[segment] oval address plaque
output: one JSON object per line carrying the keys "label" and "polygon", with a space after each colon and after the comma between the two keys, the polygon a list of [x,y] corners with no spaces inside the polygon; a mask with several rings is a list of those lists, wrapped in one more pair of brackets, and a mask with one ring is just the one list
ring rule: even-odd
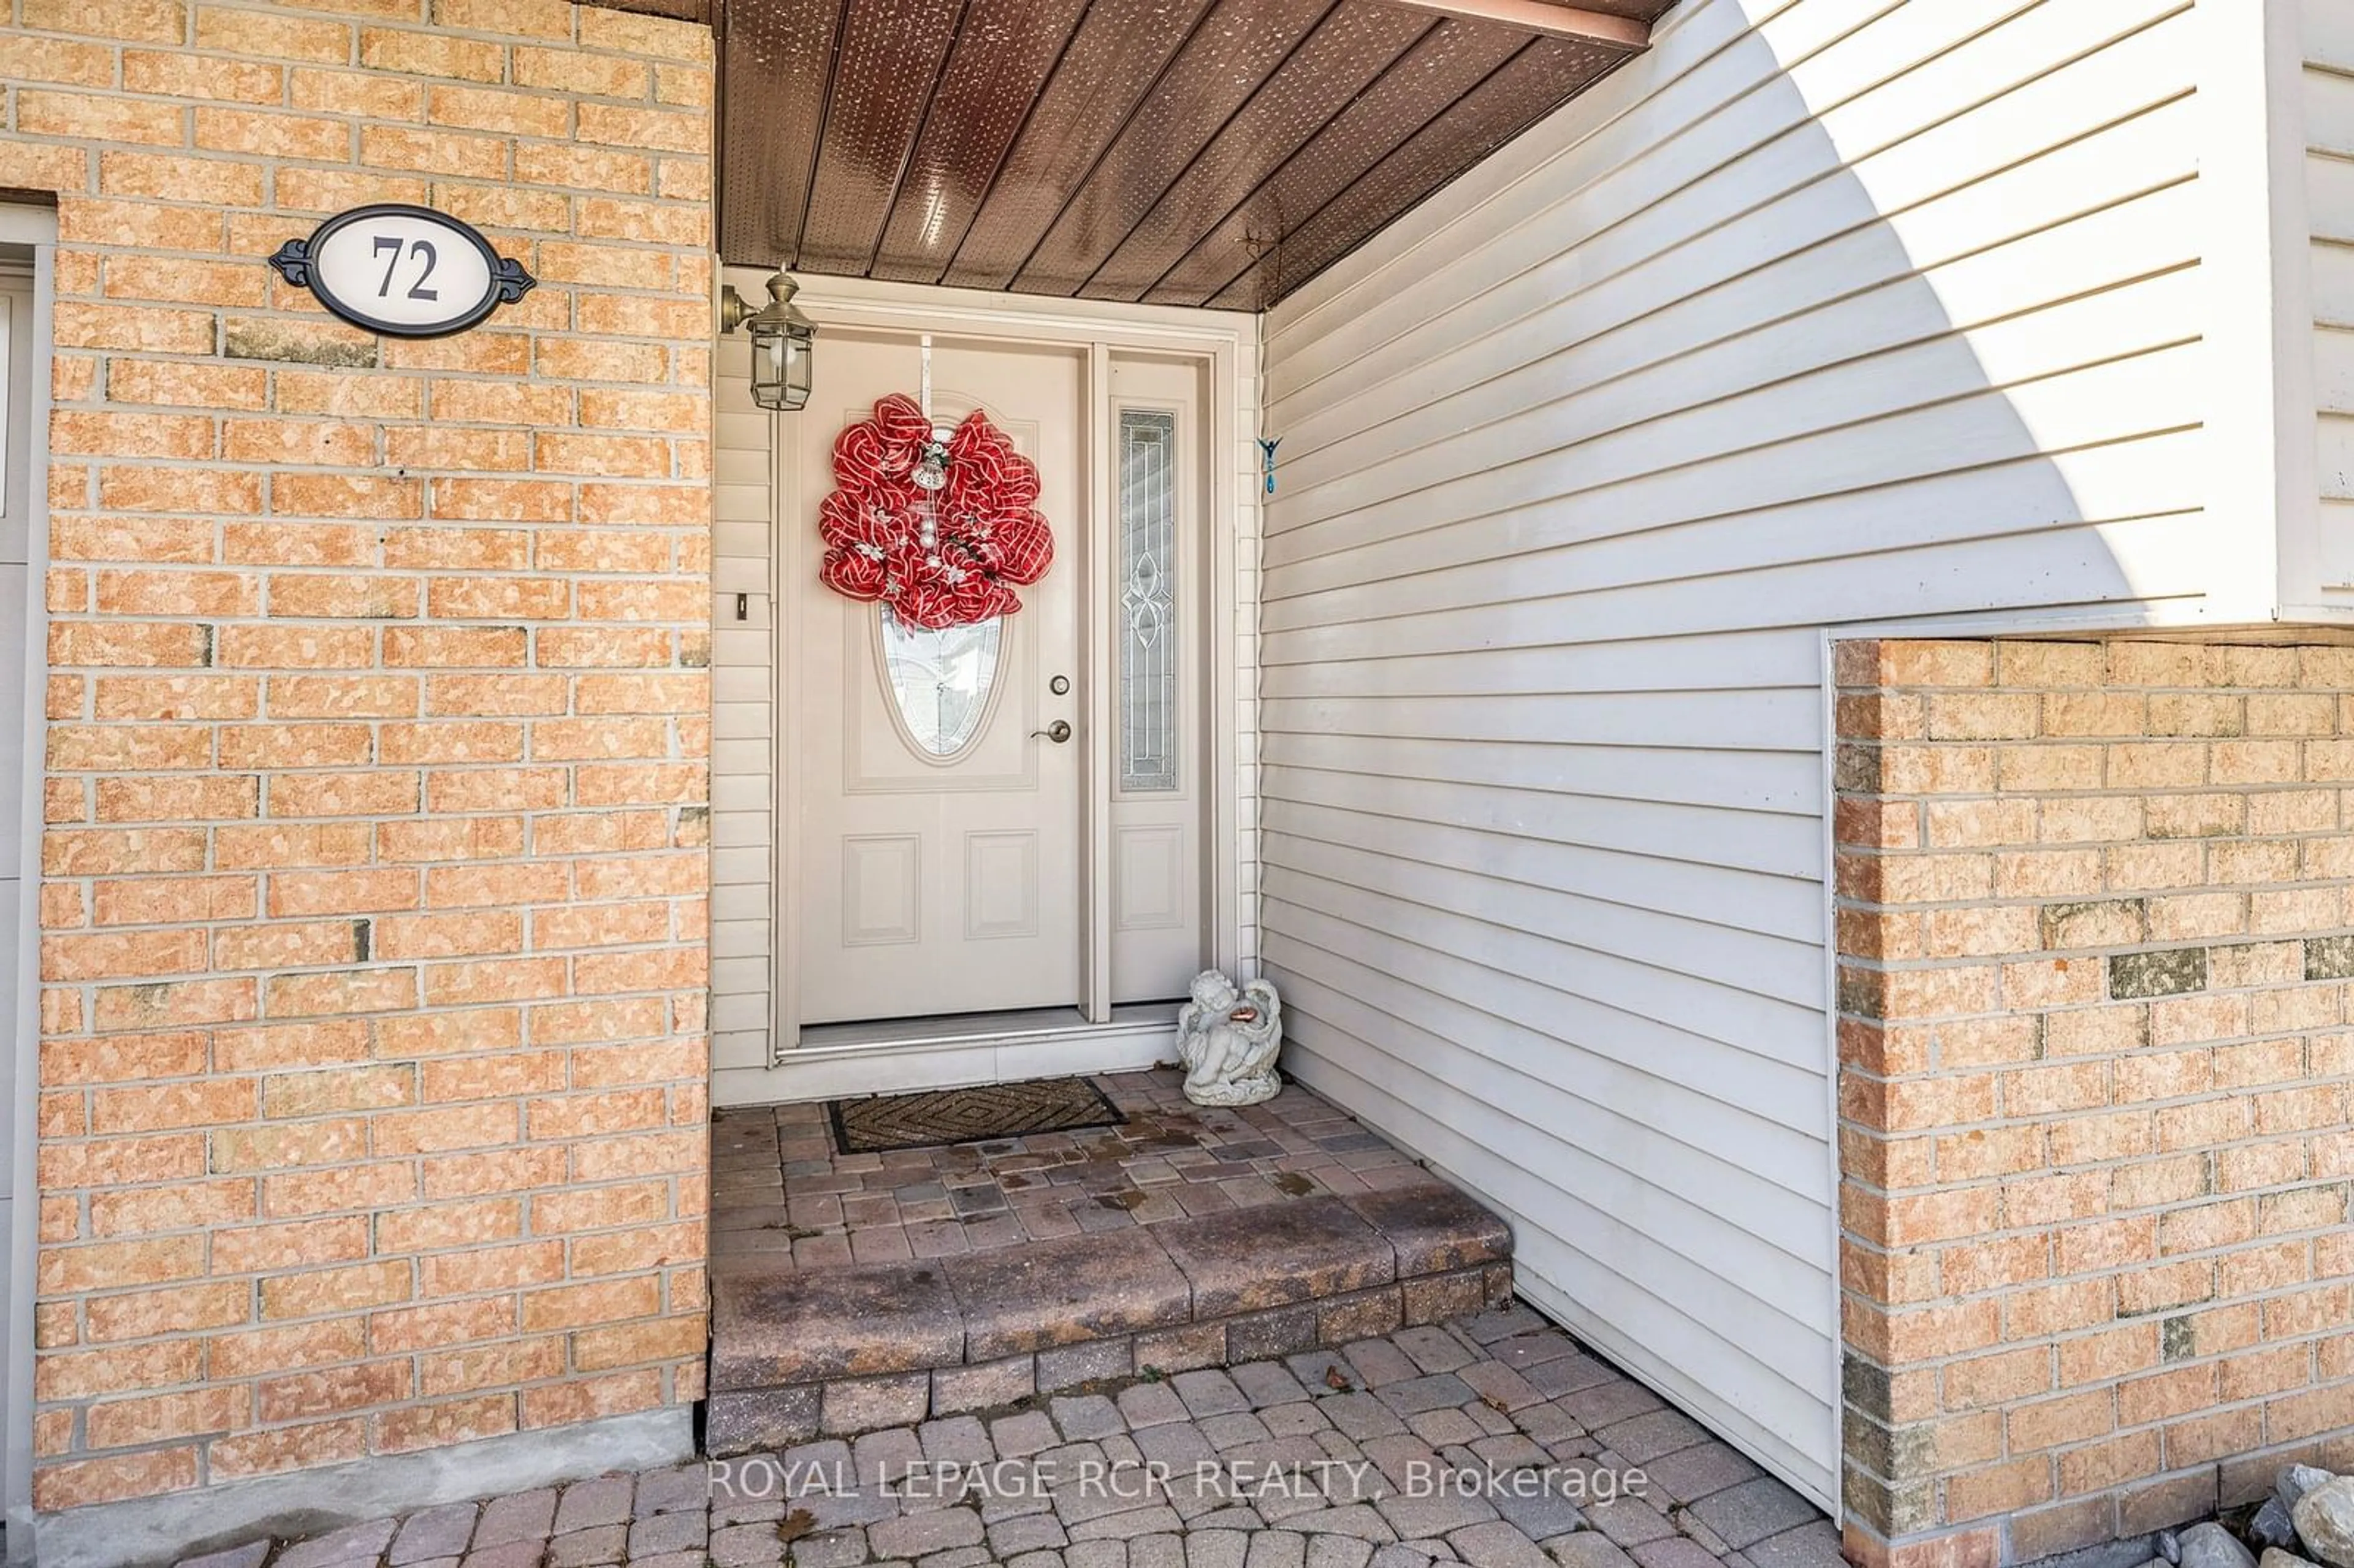
{"label": "oval address plaque", "polygon": [[500,257],[472,225],[430,209],[406,204],[377,204],[346,210],[323,220],[308,238],[288,240],[269,261],[292,285],[309,288],[331,313],[374,333],[409,338],[433,338],[465,331],[484,320],[499,304],[519,302],[536,281],[518,261]]}

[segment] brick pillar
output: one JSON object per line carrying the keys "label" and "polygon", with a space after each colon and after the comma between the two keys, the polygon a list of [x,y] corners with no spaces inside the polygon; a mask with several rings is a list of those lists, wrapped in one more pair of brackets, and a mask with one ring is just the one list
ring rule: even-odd
{"label": "brick pillar", "polygon": [[[55,192],[58,216],[43,946],[36,1506],[58,1510],[690,1403],[701,1393],[705,1259],[712,58],[706,28],[541,0],[19,0],[0,35],[0,186]],[[541,285],[472,333],[438,342],[381,341],[333,322],[264,260],[333,209],[378,200],[427,203],[478,224]]]}
{"label": "brick pillar", "polygon": [[1849,642],[1839,647],[1837,875],[1848,1542],[1860,1562],[2020,1562],[2178,1523],[2257,1495],[2290,1457],[2354,1466],[2354,1238],[2346,1228],[2354,1157],[2347,980],[2354,972],[2354,650],[2119,641]]}

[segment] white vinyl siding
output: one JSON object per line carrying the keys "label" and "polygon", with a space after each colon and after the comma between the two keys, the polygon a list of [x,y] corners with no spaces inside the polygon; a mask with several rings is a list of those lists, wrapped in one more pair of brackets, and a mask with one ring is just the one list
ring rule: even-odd
{"label": "white vinyl siding", "polygon": [[713,837],[711,1026],[715,1067],[767,1066],[772,1036],[775,922],[775,823],[772,558],[772,415],[758,408],[750,395],[748,352],[739,338],[720,340],[716,352],[715,466]]}
{"label": "white vinyl siding", "polygon": [[1283,988],[1299,1075],[1500,1206],[1514,1224],[1524,1291],[1822,1503],[1837,1493],[1838,1339],[1825,923],[1823,628],[1870,620],[2096,606],[2120,620],[2195,618],[2221,537],[2203,511],[2195,32],[2187,0],[1685,0],[1643,55],[1275,309],[1267,321],[1267,428],[1284,459],[1263,551],[1261,867],[1267,968]]}
{"label": "white vinyl siding", "polygon": [[2303,116],[2306,143],[2306,196],[2312,238],[2313,297],[2316,320],[2315,360],[2324,554],[2327,588],[2354,588],[2354,6],[2342,0],[2305,0],[2302,17],[2305,57]]}

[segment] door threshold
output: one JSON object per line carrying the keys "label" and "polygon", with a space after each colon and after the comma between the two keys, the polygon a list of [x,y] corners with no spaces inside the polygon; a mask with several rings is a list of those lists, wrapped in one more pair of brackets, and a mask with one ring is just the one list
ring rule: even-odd
{"label": "door threshold", "polygon": [[797,1054],[816,1050],[880,1046],[913,1047],[1076,1035],[1101,1030],[1147,1028],[1171,1020],[1178,1002],[1113,1008],[1111,1020],[1102,1026],[1090,1022],[1077,1007],[1034,1009],[802,1025]]}
{"label": "door threshold", "polygon": [[1116,1006],[1108,1022],[1092,1024],[1074,1007],[808,1025],[801,1030],[800,1044],[766,1068],[721,1068],[712,1075],[715,1105],[744,1106],[964,1086],[1079,1074],[1139,1070],[1175,1057],[1175,1002]]}

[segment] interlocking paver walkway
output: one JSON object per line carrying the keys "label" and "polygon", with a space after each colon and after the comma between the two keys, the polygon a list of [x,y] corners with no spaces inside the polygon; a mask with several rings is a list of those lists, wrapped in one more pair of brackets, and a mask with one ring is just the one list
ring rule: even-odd
{"label": "interlocking paver walkway", "polygon": [[[1162,1380],[1150,1377],[1014,1408],[728,1462],[600,1478],[361,1524],[277,1548],[272,1568],[1427,1568],[1435,1563],[1519,1568],[1841,1568],[1835,1531],[1811,1505],[1559,1330],[1519,1307],[1343,1348]],[[235,1568],[260,1568],[247,1549]]]}

